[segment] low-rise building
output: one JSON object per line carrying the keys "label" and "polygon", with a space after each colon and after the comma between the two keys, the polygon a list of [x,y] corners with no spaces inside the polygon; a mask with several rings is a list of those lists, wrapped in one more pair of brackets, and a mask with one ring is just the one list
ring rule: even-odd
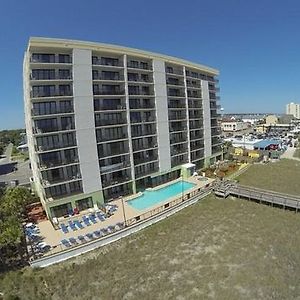
{"label": "low-rise building", "polygon": [[224,132],[235,132],[247,129],[248,128],[248,124],[243,122],[244,121],[236,120],[226,120],[221,122],[221,127]]}

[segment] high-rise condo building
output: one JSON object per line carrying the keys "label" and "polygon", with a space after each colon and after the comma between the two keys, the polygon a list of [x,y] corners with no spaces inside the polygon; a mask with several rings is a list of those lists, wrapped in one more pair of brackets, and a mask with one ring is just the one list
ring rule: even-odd
{"label": "high-rise condo building", "polygon": [[291,115],[293,115],[295,118],[300,119],[300,104],[297,104],[292,102],[286,105],[286,114]]}
{"label": "high-rise condo building", "polygon": [[23,67],[26,128],[35,190],[39,196],[49,218],[63,216],[76,207],[80,210],[86,209],[121,196],[135,193],[148,187],[156,186],[179,177],[182,164],[194,163],[198,169],[222,158],[221,142],[219,136],[220,132],[217,120],[218,98],[218,71],[212,68],[169,56],[124,47],[81,41],[41,38],[31,38],[25,54]]}

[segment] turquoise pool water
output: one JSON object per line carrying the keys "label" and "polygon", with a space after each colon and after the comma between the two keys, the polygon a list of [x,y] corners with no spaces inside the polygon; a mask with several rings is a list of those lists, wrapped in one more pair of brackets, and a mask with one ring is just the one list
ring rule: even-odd
{"label": "turquoise pool water", "polygon": [[137,210],[143,210],[155,205],[168,199],[175,196],[180,194],[185,191],[194,187],[196,185],[194,184],[189,182],[183,181],[179,181],[177,182],[169,185],[160,189],[152,191],[144,191],[142,195],[134,199],[127,201],[127,203]]}

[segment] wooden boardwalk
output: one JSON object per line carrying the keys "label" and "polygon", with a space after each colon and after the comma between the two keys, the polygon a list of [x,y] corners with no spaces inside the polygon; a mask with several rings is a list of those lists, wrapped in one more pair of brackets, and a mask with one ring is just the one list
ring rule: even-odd
{"label": "wooden boardwalk", "polygon": [[238,198],[243,198],[261,203],[268,204],[285,208],[295,209],[297,212],[300,207],[300,197],[292,195],[283,194],[267,190],[260,189],[252,187],[240,185],[231,181],[220,182],[214,189],[215,195],[225,198],[230,195],[234,196]]}

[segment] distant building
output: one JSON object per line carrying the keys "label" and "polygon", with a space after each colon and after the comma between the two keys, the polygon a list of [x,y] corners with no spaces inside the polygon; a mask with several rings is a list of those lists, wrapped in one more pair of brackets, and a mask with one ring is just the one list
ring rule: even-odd
{"label": "distant building", "polygon": [[221,122],[221,129],[225,132],[235,132],[243,130],[248,128],[248,124],[243,122],[244,121],[236,120],[226,120]]}
{"label": "distant building", "polygon": [[275,115],[268,115],[266,118],[265,124],[267,125],[271,125],[278,124],[279,122],[279,118]]}
{"label": "distant building", "polygon": [[300,119],[300,104],[297,104],[292,102],[286,105],[286,114],[291,115],[293,115],[295,118]]}

